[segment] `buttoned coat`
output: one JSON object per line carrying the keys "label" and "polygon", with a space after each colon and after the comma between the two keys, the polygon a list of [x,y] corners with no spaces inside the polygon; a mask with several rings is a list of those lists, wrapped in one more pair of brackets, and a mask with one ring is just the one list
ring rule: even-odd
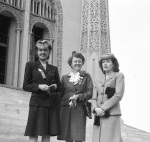
{"label": "buttoned coat", "polygon": [[[119,72],[116,72],[110,76],[109,77],[106,81],[104,77],[102,80],[96,82],[92,99],[92,107],[93,109],[97,107],[99,108],[100,107],[105,111],[109,110],[108,111],[110,112],[110,116],[108,118],[100,117],[100,126],[94,125],[93,128],[93,133],[92,142],[122,142],[121,133],[120,115],[121,116],[120,102],[123,96],[124,92],[124,76],[123,74]],[[115,88],[115,92],[113,96],[111,98],[107,98],[107,94],[105,92],[107,87],[114,88]]]}
{"label": "buttoned coat", "polygon": [[[62,97],[60,113],[61,129],[61,135],[58,136],[58,139],[61,140],[66,140],[67,138],[68,133],[71,133],[68,135],[72,136],[68,139],[73,140],[84,141],[85,139],[86,118],[85,113],[83,107],[83,102],[84,100],[88,100],[92,98],[93,90],[93,85],[92,80],[90,74],[86,73],[85,74],[83,77],[83,78],[82,82],[76,85],[75,85],[70,82],[69,81],[70,77],[68,74],[63,76],[62,79]],[[70,108],[69,103],[69,98],[77,94],[79,95],[79,97],[77,101],[77,106],[74,108]]]}
{"label": "buttoned coat", "polygon": [[[30,101],[30,105],[43,106],[51,106],[56,104],[52,104],[51,101],[50,94],[49,94],[45,91],[38,89],[39,84],[47,84],[45,85],[57,84],[57,92],[61,92],[61,85],[60,81],[57,67],[51,65],[47,63],[46,66],[46,71],[43,67],[40,62],[41,61],[36,61],[38,62],[27,62],[26,64],[24,78],[23,88],[25,91],[32,92],[31,98]],[[42,75],[40,71],[41,69],[44,73],[46,78],[42,78],[44,77]]]}
{"label": "buttoned coat", "polygon": [[[119,103],[121,100],[123,96],[124,92],[124,86],[125,88],[124,81],[124,77],[123,73],[117,72],[113,74],[109,76],[109,77],[106,81],[104,77],[102,80],[96,82],[96,83],[93,93],[92,108],[99,107],[101,107],[104,111],[109,110],[111,115],[121,115],[120,103]],[[115,88],[115,93],[111,98],[107,98],[107,94],[105,94],[106,88],[108,88],[106,87]]]}

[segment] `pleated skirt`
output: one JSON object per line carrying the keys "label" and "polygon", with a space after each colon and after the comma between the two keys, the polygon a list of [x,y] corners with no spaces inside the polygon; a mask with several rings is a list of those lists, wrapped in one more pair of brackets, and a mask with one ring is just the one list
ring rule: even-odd
{"label": "pleated skirt", "polygon": [[93,128],[92,142],[122,142],[121,133],[121,129],[120,116],[111,116],[108,118],[100,118],[100,126],[98,126],[94,125]]}
{"label": "pleated skirt", "polygon": [[23,135],[28,136],[46,136],[50,135],[51,136],[55,136],[59,134],[60,134],[60,129],[59,112],[59,108],[57,107],[48,107],[34,106],[30,106],[29,108],[29,112],[25,134]]}

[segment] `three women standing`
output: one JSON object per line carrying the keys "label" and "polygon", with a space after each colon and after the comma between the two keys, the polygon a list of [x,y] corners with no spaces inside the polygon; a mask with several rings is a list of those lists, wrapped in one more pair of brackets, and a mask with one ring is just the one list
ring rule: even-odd
{"label": "three women standing", "polygon": [[42,142],[49,142],[50,140],[50,136],[55,136],[59,134],[60,134],[59,112],[58,105],[58,101],[56,97],[57,96],[53,96],[53,92],[57,92],[61,91],[61,85],[60,81],[57,67],[48,64],[47,60],[50,56],[51,48],[50,44],[48,40],[38,40],[36,44],[36,56],[38,57],[38,61],[34,62],[27,62],[26,64],[24,78],[23,89],[26,91],[32,92],[29,105],[29,111],[28,120],[25,132],[25,136],[29,136],[29,140],[32,142],[37,142],[38,140],[38,136],[42,136]]}
{"label": "three women standing", "polygon": [[100,67],[105,77],[104,79],[96,82],[92,99],[92,103],[93,111],[95,115],[95,120],[93,130],[93,142],[122,142],[121,133],[120,115],[121,116],[120,102],[123,96],[124,92],[124,74],[119,72],[119,66],[118,62],[116,58],[112,53],[107,53],[109,54],[103,55],[102,54],[101,59],[99,62]]}
{"label": "three women standing", "polygon": [[62,134],[58,135],[58,140],[64,140],[67,142],[74,142],[72,141],[78,142],[85,141],[86,123],[86,117],[83,106],[85,100],[88,100],[92,98],[93,89],[93,85],[92,80],[90,74],[86,73],[85,71],[81,71],[81,69],[85,61],[84,56],[80,53],[73,53],[71,57],[68,59],[68,63],[72,69],[72,72],[63,76],[62,79],[61,84],[62,82],[62,98],[60,112],[60,119],[61,129],[61,133]]}

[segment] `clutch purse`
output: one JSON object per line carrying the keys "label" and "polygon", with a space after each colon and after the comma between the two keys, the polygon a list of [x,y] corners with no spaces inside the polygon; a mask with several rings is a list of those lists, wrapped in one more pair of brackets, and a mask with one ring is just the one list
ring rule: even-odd
{"label": "clutch purse", "polygon": [[107,98],[111,98],[115,93],[115,88],[107,87],[105,91],[105,94],[107,94]]}
{"label": "clutch purse", "polygon": [[51,87],[49,92],[51,103],[51,105],[57,106],[60,105],[60,101],[58,92],[55,91],[57,90],[53,87]]}
{"label": "clutch purse", "polygon": [[92,119],[92,114],[91,107],[91,103],[86,100],[86,102],[85,100],[83,106],[85,114],[89,119]]}
{"label": "clutch purse", "polygon": [[[100,126],[100,119],[101,117],[99,116],[95,116],[94,121],[94,125],[99,126]],[[110,114],[108,110],[104,112],[106,113],[104,114],[106,115],[102,116],[103,118],[107,118],[111,115]]]}

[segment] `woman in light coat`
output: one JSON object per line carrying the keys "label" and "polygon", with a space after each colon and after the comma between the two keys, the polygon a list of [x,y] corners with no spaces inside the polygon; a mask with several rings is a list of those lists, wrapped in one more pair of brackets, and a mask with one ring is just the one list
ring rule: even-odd
{"label": "woman in light coat", "polygon": [[119,72],[119,66],[118,62],[116,58],[112,53],[109,53],[105,55],[102,55],[101,59],[99,63],[101,69],[104,74],[104,79],[101,80],[96,82],[92,99],[92,106],[93,112],[95,115],[95,117],[93,129],[93,142],[122,142],[121,133],[121,128],[120,117],[121,115],[120,102],[123,96],[124,92],[124,77],[123,73]]}

